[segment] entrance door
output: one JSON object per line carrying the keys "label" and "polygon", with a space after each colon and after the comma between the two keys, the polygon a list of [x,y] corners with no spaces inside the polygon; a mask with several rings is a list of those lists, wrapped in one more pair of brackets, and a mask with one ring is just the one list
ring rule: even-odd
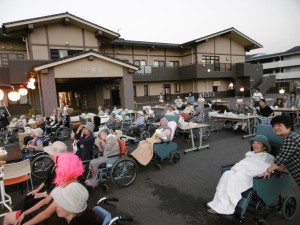
{"label": "entrance door", "polygon": [[73,96],[72,92],[71,91],[68,91],[64,92],[58,92],[58,103],[60,106],[61,102],[65,102],[68,107],[72,108],[74,107],[73,104],[72,100]]}
{"label": "entrance door", "polygon": [[114,105],[120,106],[120,94],[119,92],[121,91],[114,89],[112,91],[111,89],[112,104],[112,105],[116,106]]}
{"label": "entrance door", "polygon": [[164,95],[165,93],[164,100],[167,101],[171,101],[171,89],[170,84],[164,84]]}

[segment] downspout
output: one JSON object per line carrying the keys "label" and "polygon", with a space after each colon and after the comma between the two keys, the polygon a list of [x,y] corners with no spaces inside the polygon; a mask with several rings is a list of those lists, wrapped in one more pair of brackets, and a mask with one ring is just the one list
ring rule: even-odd
{"label": "downspout", "polygon": [[45,115],[44,112],[43,98],[41,90],[41,80],[40,78],[41,74],[40,72],[37,76],[38,84],[38,88],[40,100],[41,112],[42,115]]}
{"label": "downspout", "polygon": [[29,51],[28,44],[27,37],[23,37],[22,39],[24,43],[25,41],[26,45],[26,50],[27,56],[27,60],[29,60]]}

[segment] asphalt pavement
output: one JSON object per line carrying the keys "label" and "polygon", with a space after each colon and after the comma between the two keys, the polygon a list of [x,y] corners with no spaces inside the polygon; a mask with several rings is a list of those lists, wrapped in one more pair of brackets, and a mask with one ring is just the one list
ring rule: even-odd
{"label": "asphalt pavement", "polygon": [[[131,186],[124,188],[115,187],[110,181],[106,183],[110,190],[106,193],[99,187],[90,191],[90,196],[88,204],[91,208],[95,205],[99,198],[106,196],[117,197],[119,200],[115,207],[109,206],[104,207],[111,212],[113,216],[122,215],[132,216],[135,221],[123,224],[141,225],[222,225],[236,224],[238,222],[229,218],[207,213],[207,209],[203,205],[212,199],[215,192],[215,189],[220,177],[220,165],[228,164],[239,161],[250,148],[249,142],[241,137],[246,133],[241,131],[236,133],[231,130],[226,129],[222,129],[217,131],[212,132],[209,138],[203,142],[210,145],[209,149],[203,149],[199,151],[191,152],[184,154],[184,149],[188,148],[192,145],[183,141],[183,136],[177,136],[175,141],[178,143],[178,150],[181,154],[181,159],[178,164],[172,165],[168,161],[163,162],[161,170],[156,170],[153,164],[150,164],[145,167],[140,166],[136,180]],[[300,218],[300,208],[298,207],[296,216],[291,220],[286,220],[278,213],[273,214],[266,218],[267,224],[278,225],[294,225],[299,224]],[[14,209],[19,209],[25,194],[22,196],[19,191],[12,188],[7,188],[7,192],[12,196]],[[294,184],[283,196],[293,194],[300,204],[300,189]],[[246,214],[245,224],[254,224],[253,216],[250,214]],[[300,129],[298,127],[295,131],[299,133]],[[68,146],[70,147],[70,141],[67,141]]]}

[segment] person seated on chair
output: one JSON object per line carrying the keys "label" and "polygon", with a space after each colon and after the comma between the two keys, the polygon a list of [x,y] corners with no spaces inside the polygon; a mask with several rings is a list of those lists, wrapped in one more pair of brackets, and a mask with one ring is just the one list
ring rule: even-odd
{"label": "person seated on chair", "polygon": [[56,119],[56,121],[51,127],[51,132],[56,132],[59,128],[60,127],[63,125],[63,118],[60,116],[59,115]]}
{"label": "person seated on chair", "polygon": [[16,117],[14,117],[6,128],[11,131],[12,131],[17,128],[17,124],[18,120]]}
{"label": "person seated on chair", "polygon": [[165,115],[169,115],[174,116],[178,115],[178,111],[176,110],[176,106],[174,105],[169,105],[167,110],[165,114]]}
{"label": "person seated on chair", "polygon": [[44,117],[42,116],[37,116],[36,121],[37,127],[42,129],[44,133],[45,129],[46,123],[45,124]]}
{"label": "person seated on chair", "polygon": [[277,98],[273,105],[273,107],[282,108],[284,107],[283,103],[283,99],[281,98]]}
{"label": "person seated on chair", "polygon": [[154,110],[150,107],[152,106],[146,106],[144,112],[145,110],[145,119],[147,120],[155,117],[155,114]]}
{"label": "person seated on chair", "polygon": [[113,131],[117,130],[121,130],[123,117],[120,115],[116,115],[115,118],[115,122],[114,126],[111,127],[112,132]]}
{"label": "person seated on chair", "polygon": [[[203,121],[203,115],[204,111],[199,107],[196,108],[192,111],[190,116],[189,117],[188,121],[192,122],[193,123],[202,123]],[[189,137],[190,133],[189,132],[185,132],[184,135],[184,141],[187,142],[191,142],[190,138]]]}
{"label": "person seated on chair", "polygon": [[137,113],[137,117],[136,119],[128,129],[128,134],[130,135],[134,135],[132,136],[138,137],[140,132],[140,127],[144,126],[145,125],[145,121],[144,114],[142,111],[138,111]]}
{"label": "person seated on chair", "polygon": [[107,122],[106,121],[105,126],[109,129],[110,129],[114,126],[115,126],[116,121],[115,120],[115,114],[113,113],[112,112],[109,116],[109,118]]}
{"label": "person seated on chair", "polygon": [[213,213],[224,214],[229,215],[234,213],[237,205],[239,201],[242,197],[241,193],[247,190],[253,186],[253,178],[257,176],[267,169],[274,161],[274,156],[273,156],[267,152],[271,152],[271,147],[266,136],[262,135],[257,135],[249,139],[249,142],[251,146],[251,151],[249,151],[245,154],[245,158],[240,161],[234,165],[231,169],[223,173],[222,177],[221,177],[216,189],[216,192],[212,201],[207,204],[209,213]]}
{"label": "person seated on chair", "polygon": [[[84,125],[80,125],[77,130],[75,136],[76,141],[77,139],[77,144],[79,147],[76,153],[76,155],[78,155],[81,160],[86,161],[84,160],[89,160],[93,158],[93,151],[92,149],[95,139],[94,135],[93,137],[94,124],[90,122],[88,122]],[[78,134],[80,133],[80,135],[78,138]]]}
{"label": "person seated on chair", "polygon": [[[48,224],[58,224],[58,219],[59,219],[55,213],[56,206],[50,194],[30,208],[17,211],[11,212],[6,215],[4,219],[4,225],[10,225],[21,224],[25,225],[32,224],[39,224],[46,220]],[[82,163],[78,156],[72,153],[64,153],[56,157],[56,163],[54,185],[58,187],[65,187],[72,183],[77,183],[77,178],[84,173],[84,168]]]}
{"label": "person seated on chair", "polygon": [[92,178],[85,181],[86,186],[94,187],[98,186],[97,173],[99,166],[107,161],[109,156],[115,155],[119,155],[120,151],[120,147],[116,136],[112,134],[111,135],[107,129],[104,129],[99,132],[96,141],[95,139],[95,144],[98,148],[102,156],[98,158],[91,160],[89,166],[92,176]]}
{"label": "person seated on chair", "polygon": [[92,117],[92,123],[94,124],[94,128],[93,132],[98,132],[99,130],[99,128],[101,124],[101,118],[99,116],[96,116]]}
{"label": "person seated on chair", "polygon": [[31,139],[27,144],[26,148],[30,150],[31,151],[42,151],[44,146],[43,147],[44,142],[43,135],[43,130],[41,128],[37,128],[35,129],[31,129],[30,139],[31,137]]}
{"label": "person seated on chair", "polygon": [[89,193],[85,187],[79,183],[72,183],[65,187],[58,187],[54,189],[51,193],[53,199],[56,206],[56,212],[58,217],[60,218],[57,224],[79,225],[85,224],[92,225],[96,225],[100,224],[95,214],[91,209],[87,207],[87,201],[89,197]]}
{"label": "person seated on chair", "polygon": [[300,135],[293,131],[294,130],[293,125],[293,120],[289,116],[283,115],[279,115],[274,117],[271,121],[271,126],[272,124],[274,134],[282,137],[283,141],[280,148],[279,153],[276,155],[274,163],[269,167],[268,167],[266,171],[259,176],[263,177],[269,177],[275,170],[282,171],[287,170],[291,175],[299,187],[300,185]]}
{"label": "person seated on chair", "polygon": [[266,104],[266,100],[264,99],[260,99],[259,102],[259,107],[258,114],[262,116],[263,117],[269,117],[274,116],[274,113],[272,109]]}
{"label": "person seated on chair", "polygon": [[20,128],[25,129],[26,125],[27,125],[26,116],[25,115],[21,115],[19,119],[18,118],[17,127]]}
{"label": "person seated on chair", "polygon": [[137,147],[131,154],[137,161],[143,165],[147,165],[151,160],[153,156],[153,145],[162,141],[170,141],[172,132],[170,127],[168,125],[168,121],[165,117],[160,120],[160,126],[155,132],[151,138],[147,138],[146,140],[140,141]]}
{"label": "person seated on chair", "polygon": [[[243,109],[241,114],[248,115],[248,113],[253,115],[253,113],[255,109],[254,107],[251,107],[251,103],[250,102],[246,102],[245,105],[244,107],[243,105]],[[239,121],[234,124],[233,128],[235,131],[239,128],[244,131],[248,130],[247,129],[247,122],[241,121]]]}

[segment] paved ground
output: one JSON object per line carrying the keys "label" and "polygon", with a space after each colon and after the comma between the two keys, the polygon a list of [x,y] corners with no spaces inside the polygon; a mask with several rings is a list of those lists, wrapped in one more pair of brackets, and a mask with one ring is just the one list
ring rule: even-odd
{"label": "paved ground", "polygon": [[[181,153],[181,161],[175,165],[171,165],[167,162],[163,162],[161,171],[157,171],[152,164],[145,167],[139,167],[138,176],[134,183],[130,187],[124,188],[120,188],[114,187],[112,183],[107,183],[110,188],[108,194],[104,193],[100,188],[90,191],[90,195],[89,206],[94,206],[98,199],[103,196],[111,196],[119,198],[120,202],[116,204],[116,208],[110,207],[106,207],[115,215],[129,215],[133,216],[134,222],[129,224],[140,225],[148,225],[152,224],[161,225],[218,225],[237,224],[227,218],[208,214],[202,204],[212,199],[218,181],[220,177],[220,165],[226,164],[240,160],[249,149],[248,141],[241,138],[243,133],[235,133],[231,130],[219,130],[212,133],[208,140],[204,142],[209,144],[210,148],[191,153],[183,154],[184,149],[190,146],[190,143],[186,143],[182,141],[183,137],[177,137],[176,140],[179,144],[179,150]],[[285,220],[282,216],[277,213],[267,218],[268,224],[276,225],[289,224],[293,225],[299,224],[300,216],[300,208],[298,207],[297,214],[295,218],[289,221]],[[17,210],[24,196],[21,196],[19,191],[10,188],[6,189],[13,198],[13,202]],[[283,195],[292,194],[300,201],[300,189],[295,185]],[[247,213],[247,222],[244,224],[253,224],[253,217]],[[299,133],[300,129],[295,130]]]}

